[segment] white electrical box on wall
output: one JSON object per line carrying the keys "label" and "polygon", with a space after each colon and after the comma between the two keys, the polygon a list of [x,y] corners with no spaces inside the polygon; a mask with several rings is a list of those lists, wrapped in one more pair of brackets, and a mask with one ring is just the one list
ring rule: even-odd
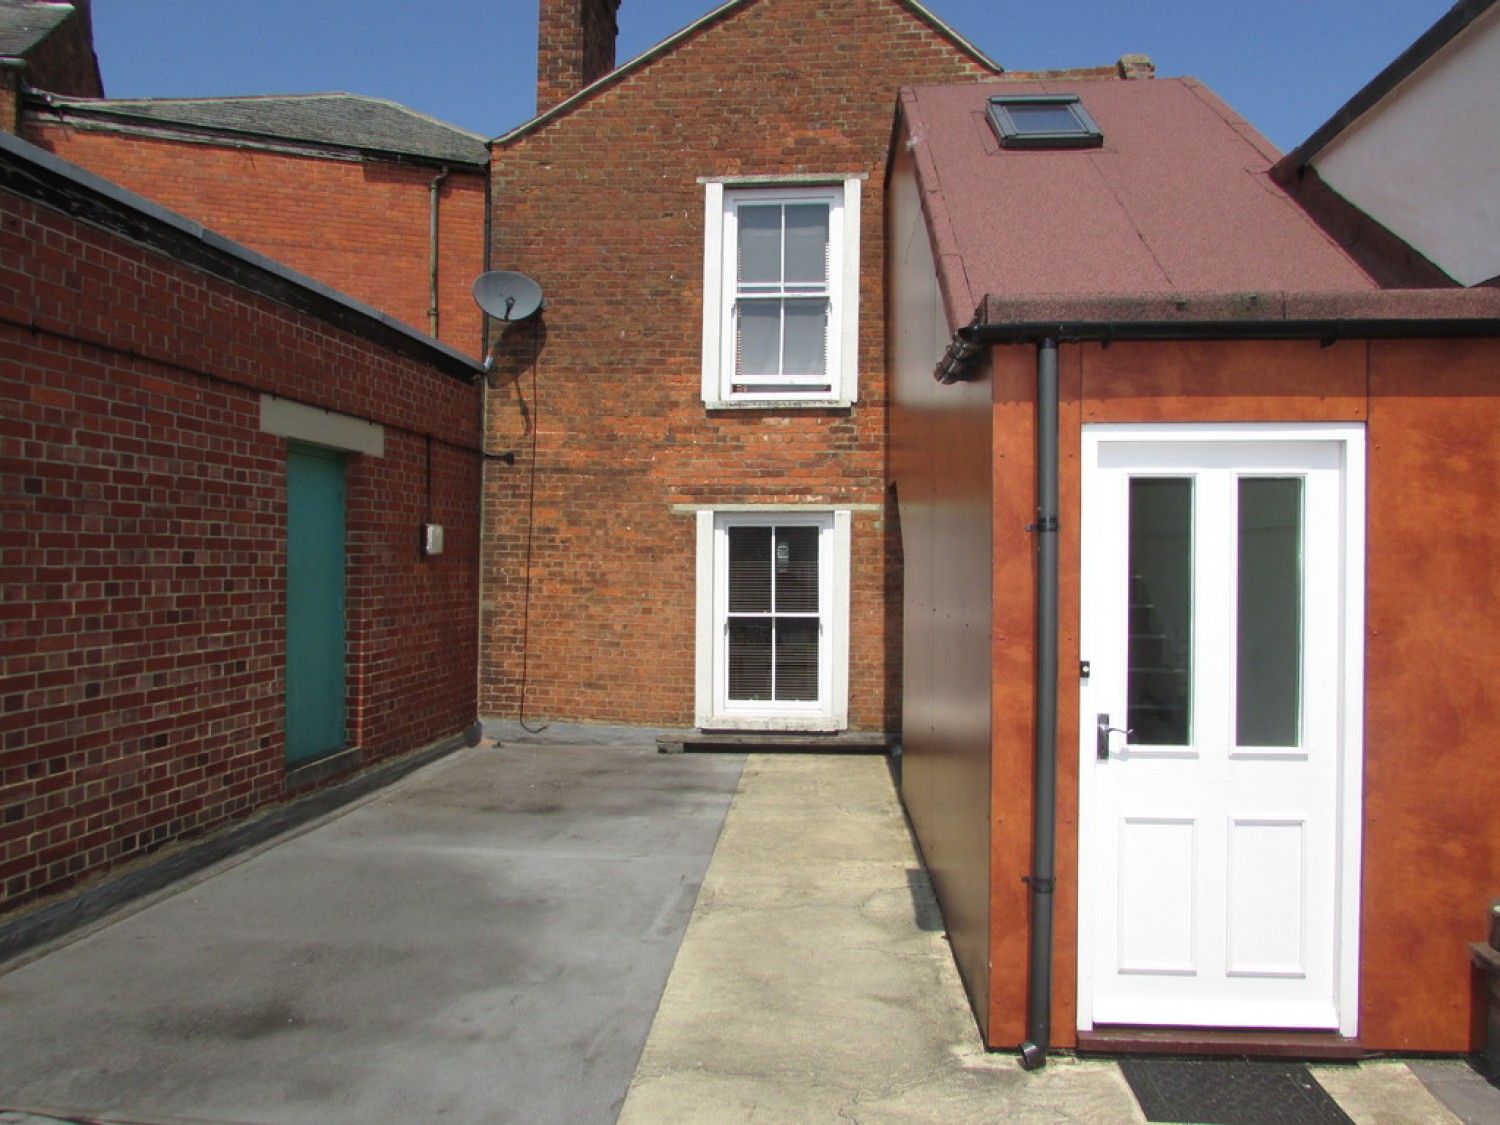
{"label": "white electrical box on wall", "polygon": [[431,523],[424,523],[422,527],[422,551],[425,556],[434,556],[442,554],[444,549],[444,529],[442,525]]}

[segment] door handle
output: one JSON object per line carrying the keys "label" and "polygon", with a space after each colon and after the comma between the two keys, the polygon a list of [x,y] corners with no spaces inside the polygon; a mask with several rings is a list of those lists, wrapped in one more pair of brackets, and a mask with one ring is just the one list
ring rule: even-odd
{"label": "door handle", "polygon": [[1133,731],[1125,728],[1117,728],[1110,725],[1110,715],[1106,713],[1098,713],[1096,727],[1096,758],[1101,761],[1107,761],[1110,756],[1110,734],[1116,732],[1124,734],[1127,740],[1133,735]]}

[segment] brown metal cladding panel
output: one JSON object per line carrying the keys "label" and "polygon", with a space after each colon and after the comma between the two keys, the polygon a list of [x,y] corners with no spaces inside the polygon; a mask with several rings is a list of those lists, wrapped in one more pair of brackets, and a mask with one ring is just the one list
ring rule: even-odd
{"label": "brown metal cladding panel", "polygon": [[[1500,616],[1500,522],[1489,519],[1500,469],[1500,346],[1496,341],[1404,341],[1161,343],[1071,346],[1062,349],[1062,511],[1057,933],[1053,1023],[1055,1045],[1071,1044],[1076,982],[1077,738],[1079,423],[1085,422],[1370,420],[1361,1040],[1368,1049],[1458,1051],[1476,1048],[1480,1013],[1464,950],[1479,937],[1500,873],[1500,834],[1494,815],[1494,776],[1486,750],[1500,743],[1500,646],[1492,642]],[[1030,866],[1034,543],[1024,528],[1034,518],[1034,349],[996,349],[994,782],[991,1046],[1013,1046],[1025,1032],[1027,900],[1020,878]]]}
{"label": "brown metal cladding panel", "polygon": [[925,409],[907,400],[893,419],[900,459],[898,471],[903,538],[906,542],[904,635],[906,644],[903,727],[902,794],[941,903],[954,954],[977,1013],[985,1014],[989,983],[989,734],[990,436],[987,386],[941,388],[923,371],[926,388],[950,392],[929,398]]}
{"label": "brown metal cladding panel", "polygon": [[1467,942],[1483,939],[1487,905],[1500,890],[1500,821],[1496,815],[1496,749],[1500,741],[1500,525],[1494,510],[1500,463],[1500,341],[1391,341],[1372,344],[1370,437],[1366,727],[1361,1040],[1368,1046],[1391,1050],[1462,1051],[1477,1047]]}
{"label": "brown metal cladding panel", "polygon": [[1065,347],[1060,353],[1060,480],[1058,734],[1059,769],[1058,774],[1056,847],[1055,960],[1053,976],[1053,1044],[1067,1048],[1076,1045],[1079,809],[1079,694],[1081,558],[1080,554],[1082,381],[1084,350],[1080,347]]}
{"label": "brown metal cladding panel", "polygon": [[1084,351],[1083,422],[1154,422],[1363,420],[1366,415],[1366,341],[1343,341],[1326,347],[1316,341],[1176,341],[1078,345]]}
{"label": "brown metal cladding panel", "polygon": [[1033,700],[1033,669],[1035,556],[1031,533],[1024,529],[1035,519],[1034,421],[1035,403],[1035,351],[1029,348],[994,349],[994,464],[992,692],[993,734],[991,873],[991,987],[987,1042],[994,1047],[1013,1047],[1025,1038],[1029,917],[1029,896],[1022,878],[1031,868]]}

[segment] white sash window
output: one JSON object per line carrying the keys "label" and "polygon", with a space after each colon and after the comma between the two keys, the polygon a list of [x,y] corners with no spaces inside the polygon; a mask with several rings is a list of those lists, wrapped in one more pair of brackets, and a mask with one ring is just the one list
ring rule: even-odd
{"label": "white sash window", "polygon": [[856,398],[859,179],[839,183],[801,186],[729,187],[715,181],[707,184],[703,392],[706,403],[717,406],[849,402]]}
{"label": "white sash window", "polygon": [[831,731],[846,726],[849,512],[795,512],[782,510],[763,514],[741,512],[699,513],[699,666],[698,725],[702,727]]}

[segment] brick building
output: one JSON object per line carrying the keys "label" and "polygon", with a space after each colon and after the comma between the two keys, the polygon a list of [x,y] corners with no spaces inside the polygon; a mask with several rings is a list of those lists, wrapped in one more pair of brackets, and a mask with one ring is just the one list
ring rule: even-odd
{"label": "brick building", "polygon": [[[0,135],[0,551],[4,571],[0,786],[0,911],[12,911],[167,847],[226,826],[324,781],[457,736],[474,720],[479,481],[479,363],[383,315],[8,135]],[[445,527],[443,553],[423,553],[419,535],[427,523]]]}
{"label": "brick building", "polygon": [[900,574],[895,512],[887,493],[883,180],[898,85],[993,78],[1000,69],[919,4],[896,0],[833,4],[811,0],[759,0],[725,5],[622,67],[600,74],[589,63],[613,55],[614,3],[543,2],[537,118],[493,142],[491,263],[536,278],[548,298],[540,321],[509,326],[487,412],[493,446],[519,450],[518,469],[488,478],[481,711],[488,716],[730,730],[893,733],[899,725]]}
{"label": "brick building", "polygon": [[384,100],[341,94],[254,97],[131,100],[69,97],[49,90],[30,92],[23,102],[20,135],[59,156],[172,209],[468,353],[481,347],[481,316],[468,287],[482,270],[488,152],[484,139]]}

